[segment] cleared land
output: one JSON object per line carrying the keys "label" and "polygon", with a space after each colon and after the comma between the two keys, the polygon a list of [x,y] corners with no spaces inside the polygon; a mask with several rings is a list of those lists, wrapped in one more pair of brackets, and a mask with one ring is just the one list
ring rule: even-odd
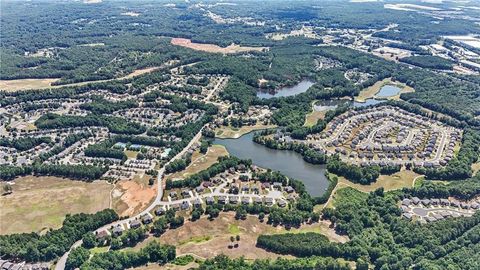
{"label": "cleared land", "polygon": [[157,193],[157,185],[150,186],[148,183],[150,176],[146,175],[141,176],[137,175],[131,180],[125,181],[120,181],[116,184],[115,188],[112,192],[113,208],[120,216],[131,216],[136,214],[140,212],[148,205],[154,200]]}
{"label": "cleared land", "polygon": [[192,42],[190,39],[180,38],[172,38],[171,44],[188,48],[195,50],[208,52],[213,53],[218,53],[229,54],[245,52],[254,51],[262,51],[268,49],[267,47],[249,47],[232,44],[224,48],[214,44],[205,44]]}
{"label": "cleared land", "polygon": [[[338,183],[332,192],[332,194],[328,202],[320,208],[327,207],[333,207],[335,201],[338,196],[338,192],[346,188],[352,188],[361,192],[368,193],[377,189],[383,187],[385,191],[388,191],[400,189],[404,187],[414,187],[415,179],[421,177],[421,175],[409,170],[402,170],[402,171],[395,173],[391,175],[380,175],[376,182],[366,185],[357,184],[350,181],[343,177],[338,176]],[[331,178],[336,175],[331,174]]]}
{"label": "cleared land", "polygon": [[147,68],[138,69],[129,74],[119,78],[112,79],[106,80],[88,81],[76,83],[60,85],[56,85],[52,86],[52,83],[60,80],[59,78],[51,79],[28,79],[6,80],[0,80],[0,90],[12,92],[31,89],[38,89],[57,88],[69,86],[78,86],[85,85],[91,83],[108,82],[108,81],[128,79],[157,70],[157,69],[161,67],[151,67]]}
{"label": "cleared land", "polygon": [[225,147],[220,145],[212,145],[208,150],[206,154],[202,156],[197,150],[192,156],[192,161],[190,165],[184,170],[177,172],[173,174],[168,177],[170,179],[175,179],[188,177],[188,176],[199,172],[206,169],[212,165],[217,162],[218,157],[223,156],[228,156],[228,153]]}
{"label": "cleared land", "polygon": [[266,125],[256,124],[258,125],[250,126],[244,126],[240,128],[235,128],[223,126],[215,130],[215,136],[218,138],[226,139],[227,138],[231,138],[235,139],[240,137],[243,135],[256,130],[267,129],[277,127],[274,125]]}
{"label": "cleared land", "polygon": [[394,96],[388,97],[388,99],[398,100],[401,94],[404,93],[415,92],[414,89],[404,84],[399,83],[394,81],[393,82],[391,78],[387,78],[385,79],[377,82],[373,85],[365,89],[363,89],[355,99],[358,102],[366,102],[366,100],[371,98],[375,98],[377,93],[378,93],[383,86],[388,85],[394,85],[402,89],[399,93],[399,94]]}
{"label": "cleared land", "polygon": [[[258,220],[256,216],[249,216],[244,220],[235,220],[233,211],[228,213],[221,213],[217,219],[210,221],[205,217],[195,222],[187,222],[180,228],[173,230],[169,230],[159,238],[162,243],[171,244],[177,246],[177,254],[192,254],[204,258],[210,258],[223,253],[228,256],[236,258],[243,256],[247,259],[267,258],[288,257],[266,251],[256,247],[256,243],[257,237],[261,234],[287,233],[283,227],[274,227]],[[336,235],[334,231],[329,228],[329,222],[309,225],[303,225],[300,229],[290,230],[290,232],[297,233],[313,231],[325,234],[331,241],[344,242],[348,240],[348,238]],[[228,248],[230,241],[230,236],[240,235],[239,248]],[[158,238],[151,237],[146,240],[135,247],[135,250]]]}
{"label": "cleared land", "polygon": [[110,192],[113,186],[104,181],[97,181],[90,183],[65,179],[54,177],[37,177],[29,176],[16,179],[12,185],[13,193],[9,195],[0,197],[0,234],[7,234],[27,232],[39,232],[49,228],[59,228],[64,220],[66,214],[83,213],[93,213],[109,207],[110,201]]}
{"label": "cleared land", "polygon": [[472,166],[471,166],[473,171],[473,175],[476,175],[480,170],[480,162],[475,162],[477,163],[472,164]]}
{"label": "cleared land", "polygon": [[60,79],[57,78],[53,79],[28,79],[6,80],[0,80],[0,89],[3,90],[7,91],[12,92],[29,89],[39,89],[52,88],[51,84],[59,80]]}

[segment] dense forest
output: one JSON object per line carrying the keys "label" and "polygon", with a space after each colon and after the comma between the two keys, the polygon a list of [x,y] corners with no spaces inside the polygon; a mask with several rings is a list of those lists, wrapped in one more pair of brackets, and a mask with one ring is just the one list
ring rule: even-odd
{"label": "dense forest", "polygon": [[349,188],[340,190],[342,199],[336,202],[335,209],[331,208],[324,209],[322,218],[330,220],[338,233],[348,235],[351,240],[345,244],[331,243],[324,236],[314,233],[299,234],[265,235],[258,238],[257,245],[268,250],[284,254],[290,254],[302,257],[315,256],[328,256],[356,261],[357,265],[361,262],[373,263],[376,269],[405,269],[414,264],[414,269],[441,269],[441,265],[449,264],[452,269],[474,269],[478,262],[478,254],[471,257],[461,257],[459,250],[470,253],[478,248],[478,232],[480,228],[480,216],[477,212],[472,218],[447,219],[426,225],[410,222],[400,218],[400,210],[396,204],[398,194],[394,196],[384,194],[381,189],[366,195]]}

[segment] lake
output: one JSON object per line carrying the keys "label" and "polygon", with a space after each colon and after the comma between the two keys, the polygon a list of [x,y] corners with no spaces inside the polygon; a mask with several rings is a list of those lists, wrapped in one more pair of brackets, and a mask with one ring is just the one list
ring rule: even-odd
{"label": "lake", "polygon": [[399,94],[399,93],[402,89],[394,85],[383,85],[380,90],[376,95],[376,97],[383,98],[385,98],[395,96]]}
{"label": "lake", "polygon": [[255,165],[265,168],[269,168],[273,170],[279,171],[288,177],[300,180],[304,183],[307,191],[313,196],[321,196],[325,191],[329,184],[329,182],[325,175],[326,170],[325,165],[316,165],[305,162],[300,154],[293,151],[279,150],[270,149],[262,145],[256,143],[252,141],[254,132],[244,135],[237,139],[215,139],[214,144],[224,145],[231,155],[243,159],[251,159]]}
{"label": "lake", "polygon": [[267,92],[263,92],[261,91],[257,92],[257,97],[261,98],[262,99],[267,99],[275,97],[284,97],[296,95],[307,91],[314,83],[314,82],[307,79],[304,79],[297,84],[293,86],[291,86],[283,87],[277,90],[275,90],[275,93]]}

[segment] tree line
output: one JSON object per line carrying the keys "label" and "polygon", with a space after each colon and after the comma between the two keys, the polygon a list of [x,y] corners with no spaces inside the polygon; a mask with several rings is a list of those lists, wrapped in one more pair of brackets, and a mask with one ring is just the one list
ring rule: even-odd
{"label": "tree line", "polygon": [[88,232],[115,221],[120,217],[111,209],[106,209],[93,214],[83,214],[67,215],[61,228],[56,230],[51,230],[44,234],[40,235],[36,233],[28,233],[5,235],[0,235],[0,251],[2,258],[14,260],[24,260],[28,262],[46,261],[50,261],[59,257],[69,250],[73,243],[81,239],[84,234]]}

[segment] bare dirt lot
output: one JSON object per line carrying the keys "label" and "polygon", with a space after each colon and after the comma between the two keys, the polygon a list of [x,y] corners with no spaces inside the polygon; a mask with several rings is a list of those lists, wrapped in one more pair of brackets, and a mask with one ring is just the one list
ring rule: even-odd
{"label": "bare dirt lot", "polygon": [[[173,230],[168,230],[165,234],[160,237],[160,242],[175,245],[177,248],[177,254],[192,254],[204,258],[211,258],[222,253],[230,257],[236,258],[243,256],[248,259],[287,257],[293,256],[284,256],[263,250],[255,246],[257,237],[261,234],[271,234],[291,232],[293,233],[314,232],[325,234],[332,241],[341,242],[345,242],[349,239],[343,236],[336,235],[334,231],[328,227],[328,222],[309,225],[304,225],[298,229],[286,230],[282,227],[274,227],[264,222],[260,222],[256,216],[248,216],[246,220],[235,220],[233,211],[230,213],[221,213],[217,219],[210,221],[205,217],[195,222],[187,222],[180,228]],[[230,237],[240,235],[239,247],[235,248],[229,248],[230,241]],[[149,242],[159,238],[151,237],[134,248],[138,249],[144,246]]]}
{"label": "bare dirt lot", "polygon": [[147,68],[137,69],[131,73],[119,78],[112,79],[106,80],[88,81],[76,83],[60,85],[56,85],[52,86],[51,84],[59,80],[58,78],[54,79],[28,79],[6,80],[0,80],[0,90],[3,90],[12,92],[25,90],[32,89],[39,89],[56,88],[70,86],[78,86],[85,85],[90,83],[109,82],[107,81],[118,80],[129,79],[137,76],[152,72],[158,69],[160,67],[149,67]]}
{"label": "bare dirt lot", "polygon": [[36,177],[30,176],[19,178],[14,181],[12,185],[13,190],[12,194],[0,197],[0,234],[6,234],[26,232],[39,232],[47,228],[59,228],[64,220],[66,214],[83,213],[94,213],[109,207],[110,199],[110,192],[113,186],[104,181],[97,181],[89,183],[54,177]]}
{"label": "bare dirt lot", "polygon": [[124,180],[120,181],[116,184],[115,188],[112,193],[113,201],[113,209],[121,216],[131,216],[140,212],[154,200],[157,192],[157,185],[149,186],[148,183],[148,179],[151,177],[146,175],[142,177],[136,176],[131,180]]}
{"label": "bare dirt lot", "polygon": [[0,90],[10,91],[12,92],[29,89],[41,89],[50,88],[52,83],[57,81],[60,79],[18,79],[16,80],[0,80]]}
{"label": "bare dirt lot", "polygon": [[188,48],[195,50],[208,52],[215,53],[219,53],[228,54],[244,52],[253,51],[262,51],[268,49],[267,47],[246,47],[238,45],[232,44],[224,48],[214,44],[205,44],[192,42],[190,39],[180,38],[172,38],[171,44]]}

